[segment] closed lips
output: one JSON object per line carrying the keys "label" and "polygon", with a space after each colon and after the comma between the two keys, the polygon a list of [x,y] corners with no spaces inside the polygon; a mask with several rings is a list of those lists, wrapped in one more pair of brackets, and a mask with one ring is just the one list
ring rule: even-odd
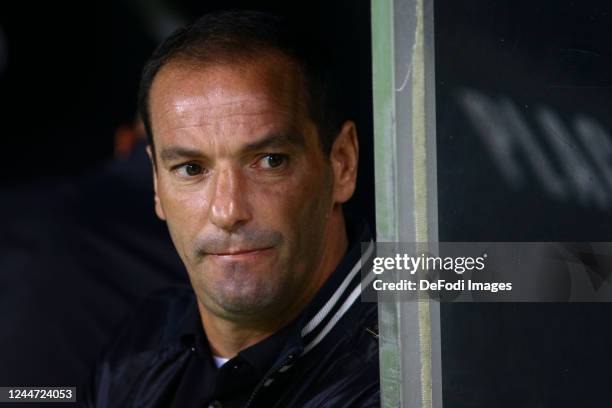
{"label": "closed lips", "polygon": [[237,255],[253,253],[263,251],[271,248],[255,248],[253,249],[244,249],[225,252],[214,253],[211,255],[222,256],[226,256]]}

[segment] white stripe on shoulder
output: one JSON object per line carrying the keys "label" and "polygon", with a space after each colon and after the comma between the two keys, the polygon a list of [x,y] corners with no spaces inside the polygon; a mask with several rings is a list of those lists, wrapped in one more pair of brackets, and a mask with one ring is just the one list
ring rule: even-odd
{"label": "white stripe on shoulder", "polygon": [[[361,256],[360,258],[342,283],[326,303],[319,311],[303,328],[301,333],[302,337],[306,336],[320,324],[338,301],[347,287],[361,268]],[[368,259],[371,255],[374,248],[374,244],[371,240],[365,254],[365,259]]]}
{"label": "white stripe on shoulder", "polygon": [[302,355],[306,354],[320,342],[334,326],[352,305],[355,301],[361,294],[361,282],[355,288],[349,296],[345,301],[341,308],[337,311],[333,317],[325,326],[319,334],[305,347]]}

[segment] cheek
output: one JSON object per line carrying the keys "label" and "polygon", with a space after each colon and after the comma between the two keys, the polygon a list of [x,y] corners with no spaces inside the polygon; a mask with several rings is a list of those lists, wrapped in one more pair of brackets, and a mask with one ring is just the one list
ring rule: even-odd
{"label": "cheek", "polygon": [[307,231],[320,229],[321,224],[325,222],[327,216],[331,211],[331,188],[330,181],[320,172],[305,175],[293,178],[257,189],[250,189],[252,197],[256,197],[252,200],[253,208],[259,208],[256,218],[260,225],[269,225],[278,230],[282,230],[287,237],[299,244]]}
{"label": "cheek", "polygon": [[206,220],[208,201],[204,192],[200,190],[180,190],[161,182],[158,186],[158,196],[166,217],[166,221],[173,241],[179,252],[184,252],[189,249],[189,243],[194,241]]}

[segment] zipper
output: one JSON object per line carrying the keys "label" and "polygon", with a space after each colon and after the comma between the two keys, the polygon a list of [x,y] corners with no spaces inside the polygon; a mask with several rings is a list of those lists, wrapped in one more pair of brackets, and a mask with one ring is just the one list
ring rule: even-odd
{"label": "zipper", "polygon": [[292,352],[281,364],[278,364],[273,367],[266,373],[262,379],[258,384],[253,391],[244,407],[245,408],[249,408],[257,395],[266,382],[270,379],[271,376],[277,372],[295,358],[295,356]]}

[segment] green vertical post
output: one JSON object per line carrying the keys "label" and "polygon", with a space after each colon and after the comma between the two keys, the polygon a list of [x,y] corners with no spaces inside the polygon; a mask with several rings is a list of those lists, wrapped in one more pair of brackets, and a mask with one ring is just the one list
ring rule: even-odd
{"label": "green vertical post", "polygon": [[[417,242],[429,247],[437,241],[437,198],[435,124],[435,96],[433,14],[433,0],[372,0],[373,86],[377,241],[382,242]],[[439,304],[424,299],[410,302],[380,302],[379,309],[381,380],[382,403],[383,407],[442,408],[440,344]]]}

